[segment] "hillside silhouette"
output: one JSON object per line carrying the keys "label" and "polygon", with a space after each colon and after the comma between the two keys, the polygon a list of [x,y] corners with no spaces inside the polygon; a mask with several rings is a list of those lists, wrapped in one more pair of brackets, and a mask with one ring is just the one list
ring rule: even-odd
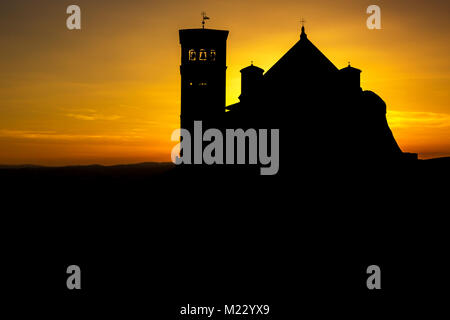
{"label": "hillside silhouette", "polygon": [[[194,176],[198,179],[206,179],[216,177],[221,181],[239,178],[250,178],[247,182],[254,180],[260,181],[256,170],[252,171],[245,166],[233,166],[229,168],[210,168],[206,170],[204,166],[192,166],[192,168],[178,167],[170,162],[149,162],[145,163],[114,165],[110,166],[98,165],[77,165],[57,167],[33,165],[0,165],[0,179],[6,184],[15,184],[20,185],[32,183],[46,185],[56,181],[62,185],[70,186],[73,182],[84,183],[95,183],[104,184],[113,183],[119,188],[121,182],[131,181],[137,183],[150,183],[154,180],[165,179],[169,183],[181,182],[183,178]],[[372,167],[368,170],[359,171],[360,175],[375,176],[380,173],[384,176],[392,174],[408,176],[413,180],[420,180],[438,178],[439,174],[446,175],[450,170],[450,157],[442,157],[405,163],[394,163],[388,168],[383,164],[377,167]],[[336,172],[330,171],[328,167],[299,167],[296,172],[291,174],[285,173],[286,177],[300,175],[304,178],[325,177],[332,178]],[[351,172],[347,172],[347,177],[356,177]],[[346,165],[341,169],[349,169]],[[359,165],[357,168],[362,169]]]}

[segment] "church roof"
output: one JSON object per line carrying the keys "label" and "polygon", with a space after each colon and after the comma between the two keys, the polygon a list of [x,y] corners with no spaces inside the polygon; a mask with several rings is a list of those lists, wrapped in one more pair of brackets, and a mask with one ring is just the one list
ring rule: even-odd
{"label": "church roof", "polygon": [[338,69],[308,38],[302,27],[302,33],[299,41],[277,62],[265,73],[264,77],[269,80],[278,78],[279,76],[284,78],[287,74],[291,75],[295,73],[306,75],[311,74],[319,74],[338,71]]}

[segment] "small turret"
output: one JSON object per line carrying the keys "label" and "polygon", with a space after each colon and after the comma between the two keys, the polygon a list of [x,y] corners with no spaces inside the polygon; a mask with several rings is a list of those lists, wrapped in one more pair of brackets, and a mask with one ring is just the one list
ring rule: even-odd
{"label": "small turret", "polygon": [[251,65],[241,70],[241,94],[239,98],[241,102],[242,101],[249,100],[253,98],[258,95],[258,90],[260,89],[262,80],[263,80],[263,76],[264,70],[260,68],[253,65],[253,62]]}
{"label": "small turret", "polygon": [[350,63],[349,62],[348,66],[340,70],[339,71],[340,76],[340,80],[345,89],[352,90],[356,90],[360,91],[361,89],[360,82],[360,78],[361,70],[356,68],[351,67]]}

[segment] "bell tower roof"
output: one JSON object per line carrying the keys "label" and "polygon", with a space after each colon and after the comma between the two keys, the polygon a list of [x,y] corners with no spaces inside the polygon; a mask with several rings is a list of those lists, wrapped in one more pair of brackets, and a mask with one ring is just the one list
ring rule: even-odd
{"label": "bell tower roof", "polygon": [[221,42],[226,41],[228,37],[229,31],[225,30],[208,29],[198,28],[192,29],[183,29],[179,30],[179,37],[181,45],[188,44],[193,44],[198,43],[202,44],[212,42]]}

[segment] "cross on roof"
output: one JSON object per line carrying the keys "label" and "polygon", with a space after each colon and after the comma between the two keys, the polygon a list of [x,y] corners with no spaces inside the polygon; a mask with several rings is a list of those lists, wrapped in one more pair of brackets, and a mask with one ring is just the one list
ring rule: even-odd
{"label": "cross on roof", "polygon": [[301,36],[299,37],[304,37],[302,36],[306,37],[305,29],[304,25],[306,21],[303,17],[300,21],[302,25],[301,30]]}
{"label": "cross on roof", "polygon": [[306,20],[305,21],[303,17],[302,20],[299,21],[302,23],[302,27],[304,27],[304,22],[305,24]]}

